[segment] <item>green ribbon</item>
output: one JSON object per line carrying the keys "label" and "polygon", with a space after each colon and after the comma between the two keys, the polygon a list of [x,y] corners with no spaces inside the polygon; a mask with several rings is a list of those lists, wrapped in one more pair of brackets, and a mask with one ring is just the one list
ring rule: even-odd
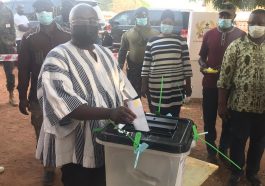
{"label": "green ribbon", "polygon": [[239,166],[233,161],[220,151],[219,150],[219,149],[209,143],[200,137],[198,133],[196,125],[193,125],[193,137],[196,142],[199,140],[201,140],[201,141],[209,146],[222,156],[232,164],[240,170],[241,170],[241,167]]}
{"label": "green ribbon", "polygon": [[141,140],[142,134],[141,132],[136,132],[135,137],[133,143],[134,150],[136,150],[139,146]]}

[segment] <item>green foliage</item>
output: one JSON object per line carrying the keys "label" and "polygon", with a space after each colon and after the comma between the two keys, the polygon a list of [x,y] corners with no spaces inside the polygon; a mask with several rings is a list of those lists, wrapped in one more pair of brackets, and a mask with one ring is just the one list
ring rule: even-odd
{"label": "green foliage", "polygon": [[113,2],[112,0],[98,0],[99,6],[101,9],[102,10],[107,11],[111,11],[112,10]]}
{"label": "green foliage", "polygon": [[[125,5],[130,5],[131,8],[139,7],[140,6],[148,7],[151,5],[145,0],[98,0],[100,8],[102,9],[100,10],[109,11],[115,11],[116,9],[117,3],[120,5],[118,6],[125,7],[123,8],[127,9]],[[119,11],[121,11],[120,9]],[[132,6],[134,7],[131,7]]]}
{"label": "green foliage", "polygon": [[[212,2],[215,8],[218,9],[219,9],[222,3],[225,2],[230,2],[234,4],[238,8],[244,10],[252,10],[258,7],[263,7],[264,9],[265,5],[265,0],[203,0],[207,3],[208,3]],[[195,0],[190,0],[193,1]]]}

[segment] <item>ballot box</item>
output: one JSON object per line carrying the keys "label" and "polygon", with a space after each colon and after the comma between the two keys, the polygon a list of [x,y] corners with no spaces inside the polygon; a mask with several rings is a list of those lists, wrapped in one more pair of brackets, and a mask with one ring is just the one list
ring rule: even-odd
{"label": "ballot box", "polygon": [[[141,142],[150,145],[140,156],[136,168],[134,167],[135,163],[136,155],[134,152],[132,141],[124,133],[120,133],[114,125],[110,124],[104,128],[102,132],[97,135],[97,142],[104,145],[105,152],[106,178],[107,186],[182,186],[183,174],[185,166],[185,161],[190,151],[193,138],[193,132],[192,127],[194,124],[192,120],[163,116],[158,116],[151,114],[146,114],[146,117],[150,130],[149,132],[142,132]],[[120,129],[127,131],[132,139],[137,131],[132,124],[128,124],[124,125],[120,125]]]}

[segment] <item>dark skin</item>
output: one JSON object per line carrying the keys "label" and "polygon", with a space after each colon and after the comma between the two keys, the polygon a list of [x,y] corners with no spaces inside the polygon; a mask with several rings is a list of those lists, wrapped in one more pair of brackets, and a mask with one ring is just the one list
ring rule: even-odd
{"label": "dark skin", "polygon": [[[149,20],[148,14],[146,12],[142,12],[142,13],[136,15],[136,18],[147,18]],[[148,23],[146,26],[141,26],[136,24],[136,27],[140,27],[140,28],[144,27],[148,27]]]}
{"label": "dark skin", "polygon": [[[20,100],[19,105],[19,109],[21,113],[25,115],[29,115],[28,111],[30,111],[30,107],[29,102],[28,100]],[[49,25],[40,25],[40,29],[48,35],[49,35],[56,29],[56,25],[53,21],[53,23]],[[52,12],[52,7],[47,5],[47,6],[42,7],[34,10],[37,12],[38,13],[43,11]]]}
{"label": "dark skin", "polygon": [[[226,119],[227,121],[230,117],[229,111],[227,107],[227,102],[229,94],[227,93],[230,91],[224,88],[219,88],[218,91],[218,113],[221,118],[226,121]],[[248,25],[251,26],[257,25],[258,26],[265,26],[265,16],[262,14],[251,14],[248,21]],[[248,34],[248,38],[255,43],[259,45],[260,45],[264,42],[265,38],[265,33],[262,37],[258,38],[253,38],[249,35]]]}
{"label": "dark skin", "polygon": [[[141,94],[143,97],[147,97],[146,96],[148,89],[148,77],[142,77],[142,81]],[[186,94],[187,97],[190,97],[192,93],[191,82],[191,78],[189,77],[185,79],[185,87],[184,87]],[[174,27],[175,23],[174,20],[170,19],[171,18],[167,18],[161,21],[162,24],[171,25],[173,25]],[[167,37],[175,35],[173,34],[166,34],[162,33],[158,36],[163,37]]]}
{"label": "dark skin", "polygon": [[[225,12],[220,12],[219,15],[219,19],[231,19],[232,21],[233,22],[236,16],[235,12],[234,14],[232,14]],[[203,71],[206,67],[207,69],[207,67],[206,63],[205,63],[207,59],[205,57],[205,59],[201,57],[200,60],[204,62],[203,63],[206,65],[201,66],[200,71],[203,75],[204,74],[206,73]],[[233,27],[232,25],[231,27],[226,29],[222,28],[219,27],[219,28],[222,32],[226,32],[230,31]]]}
{"label": "dark skin", "polygon": [[[85,104],[80,106],[68,115],[67,117],[79,120],[101,120],[110,119],[115,122],[118,123],[132,123],[136,116],[131,110],[126,107],[120,106],[122,107],[114,108],[107,108],[89,107],[89,106]],[[74,9],[72,15],[71,13],[70,22],[74,20],[84,20],[93,19],[98,20],[97,15],[93,8],[89,6],[85,5],[80,5]],[[94,47],[94,45],[89,45],[80,47],[79,43],[80,42],[72,39],[71,42],[76,46],[85,50],[88,50],[92,57],[97,61],[96,55],[93,51]],[[19,106],[21,114],[22,113],[28,115],[27,108],[29,108],[29,104],[28,101],[25,101],[21,100]],[[53,28],[52,27],[53,24],[48,26],[44,25],[43,24],[43,28],[47,27],[46,31]],[[44,11],[46,10],[41,10]]]}
{"label": "dark skin", "polygon": [[[248,25],[251,26],[265,26],[265,16],[261,14],[256,14],[258,15],[252,14],[251,14],[248,21]],[[262,37],[258,38],[252,38],[249,34],[248,36],[250,40],[259,45],[263,43],[265,39],[265,33]]]}
{"label": "dark skin", "polygon": [[[16,10],[19,16],[20,15],[24,15],[24,7],[22,5],[18,5],[16,9]],[[27,32],[29,29],[30,28],[26,25],[20,24],[22,25],[18,25],[18,30],[23,32]]]}
{"label": "dark skin", "polygon": [[[110,119],[116,123],[132,123],[136,116],[129,108],[122,106],[121,106],[117,108],[107,108],[91,107],[87,105],[84,105],[80,106],[71,113],[68,116],[68,117],[79,120],[95,120]],[[89,6],[85,5],[79,5],[73,9],[73,11],[70,17],[70,23],[74,20],[86,20],[90,19],[98,20],[97,14],[94,10],[94,9]],[[93,51],[94,47],[94,45],[89,44],[85,46],[82,45],[82,49],[88,50],[92,57],[96,60],[97,60],[96,56]],[[78,41],[72,39],[72,43],[78,47],[80,46]]]}

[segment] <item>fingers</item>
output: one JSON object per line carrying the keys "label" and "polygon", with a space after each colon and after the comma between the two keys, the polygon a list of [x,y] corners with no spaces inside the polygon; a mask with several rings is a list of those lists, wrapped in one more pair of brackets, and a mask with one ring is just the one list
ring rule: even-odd
{"label": "fingers", "polygon": [[125,122],[131,123],[135,120],[136,116],[129,108],[125,107],[123,107],[122,113],[122,117],[125,117],[123,118],[127,121]]}

